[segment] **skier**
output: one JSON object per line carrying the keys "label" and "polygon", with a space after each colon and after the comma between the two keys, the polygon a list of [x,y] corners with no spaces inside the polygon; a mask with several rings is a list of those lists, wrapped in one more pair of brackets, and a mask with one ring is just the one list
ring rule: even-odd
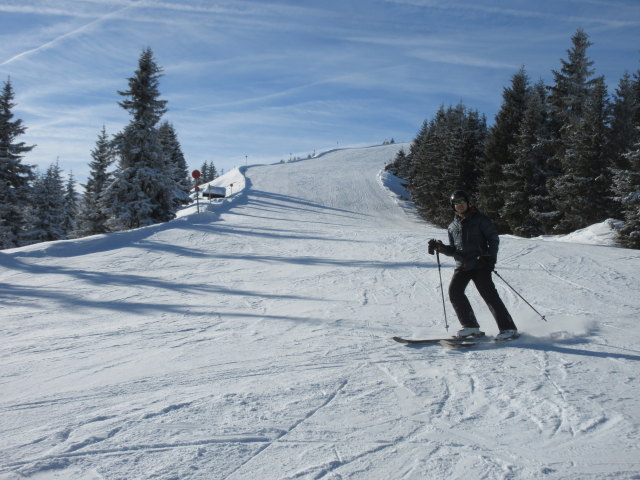
{"label": "skier", "polygon": [[456,190],[451,196],[450,200],[455,216],[448,228],[449,245],[445,245],[442,241],[429,240],[429,253],[436,251],[455,258],[456,266],[449,287],[449,298],[463,328],[458,332],[457,336],[470,338],[483,336],[484,332],[480,331],[479,325],[468,299],[464,292],[469,282],[473,281],[478,291],[486,303],[495,319],[500,331],[495,340],[508,340],[517,338],[519,334],[512,318],[496,290],[491,274],[496,264],[499,242],[497,230],[492,221],[471,204],[469,195],[464,190]]}

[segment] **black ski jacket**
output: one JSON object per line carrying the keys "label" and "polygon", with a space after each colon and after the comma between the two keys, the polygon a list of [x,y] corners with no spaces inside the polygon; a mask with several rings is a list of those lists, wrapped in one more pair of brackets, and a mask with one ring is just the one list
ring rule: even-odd
{"label": "black ski jacket", "polygon": [[487,266],[479,257],[485,255],[492,255],[494,262],[497,258],[499,244],[499,236],[496,228],[491,220],[474,207],[470,208],[463,219],[457,213],[448,228],[449,245],[444,249],[443,253],[453,257],[456,261],[456,269],[469,270],[480,268],[487,268]]}

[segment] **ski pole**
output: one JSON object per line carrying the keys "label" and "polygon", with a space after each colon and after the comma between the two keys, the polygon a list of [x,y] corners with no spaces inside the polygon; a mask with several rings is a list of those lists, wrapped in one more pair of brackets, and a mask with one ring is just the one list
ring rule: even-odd
{"label": "ski pole", "polygon": [[494,273],[514,292],[535,312],[546,322],[547,320],[544,316],[537,311],[528,301],[509,284],[494,268],[493,273]]}
{"label": "ski pole", "polygon": [[441,266],[439,256],[439,252],[440,251],[436,250],[436,255],[439,275],[440,281],[440,285],[442,300],[444,316],[446,330],[448,331],[449,327],[447,319],[445,303],[443,288],[443,285],[441,273]]}

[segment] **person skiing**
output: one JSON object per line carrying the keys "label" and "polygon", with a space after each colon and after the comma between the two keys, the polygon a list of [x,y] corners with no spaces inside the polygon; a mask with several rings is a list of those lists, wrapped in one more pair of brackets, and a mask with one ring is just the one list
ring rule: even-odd
{"label": "person skiing", "polygon": [[499,245],[499,236],[496,228],[492,221],[471,204],[469,195],[464,190],[456,190],[450,197],[451,206],[455,212],[454,219],[448,227],[449,246],[440,241],[431,239],[429,243],[429,252],[436,250],[455,259],[456,265],[449,287],[449,298],[462,327],[456,336],[464,338],[480,337],[485,335],[480,328],[470,303],[465,293],[466,286],[473,281],[478,291],[490,310],[500,331],[495,340],[510,340],[519,336],[516,325],[496,290],[491,274],[496,264]]}

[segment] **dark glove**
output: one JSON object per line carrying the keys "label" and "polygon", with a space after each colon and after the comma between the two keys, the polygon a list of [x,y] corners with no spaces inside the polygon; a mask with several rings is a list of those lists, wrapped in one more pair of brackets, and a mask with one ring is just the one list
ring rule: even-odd
{"label": "dark glove", "polygon": [[437,242],[435,239],[430,239],[428,242],[428,252],[431,256],[432,255],[435,253]]}
{"label": "dark glove", "polygon": [[478,257],[478,261],[492,271],[494,270],[496,263],[496,259],[493,255],[487,254],[485,254]]}
{"label": "dark glove", "polygon": [[428,242],[428,253],[432,255],[436,252],[434,251],[442,252],[444,251],[446,247],[445,246],[441,240],[430,239]]}

